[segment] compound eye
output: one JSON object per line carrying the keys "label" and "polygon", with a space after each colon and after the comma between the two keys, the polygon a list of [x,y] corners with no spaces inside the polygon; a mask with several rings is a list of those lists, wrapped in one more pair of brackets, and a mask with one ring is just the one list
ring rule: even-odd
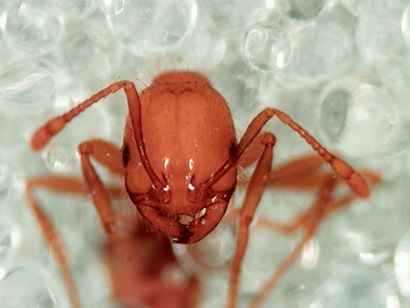
{"label": "compound eye", "polygon": [[121,156],[122,162],[124,169],[129,164],[130,158],[130,154],[128,145],[124,143],[124,144],[121,150]]}

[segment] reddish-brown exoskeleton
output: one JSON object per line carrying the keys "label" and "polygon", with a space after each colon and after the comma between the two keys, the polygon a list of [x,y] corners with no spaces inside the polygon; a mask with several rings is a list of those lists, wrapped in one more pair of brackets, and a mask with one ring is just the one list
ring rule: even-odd
{"label": "reddish-brown exoskeleton", "polygon": [[105,247],[107,263],[110,273],[113,298],[121,301],[127,307],[147,307],[158,308],[167,307],[171,308],[192,307],[198,306],[200,297],[200,285],[198,279],[186,272],[175,258],[171,243],[167,237],[148,230],[144,223],[138,223],[121,237],[107,242]]}
{"label": "reddish-brown exoskeleton", "polygon": [[[78,148],[81,158],[82,169],[87,189],[90,193],[104,229],[111,239],[123,238],[118,226],[122,219],[112,208],[109,196],[115,189],[105,187],[96,173],[90,158],[104,165],[114,173],[124,175],[126,191],[141,215],[154,227],[174,242],[188,244],[201,240],[215,228],[224,216],[237,183],[237,166],[246,167],[257,161],[256,167],[248,184],[243,206],[235,213],[239,223],[236,248],[231,270],[228,307],[234,307],[237,297],[241,264],[247,246],[249,226],[254,217],[255,212],[266,185],[272,184],[271,166],[272,162],[272,152],[276,139],[271,133],[260,132],[266,122],[275,116],[283,123],[300,135],[320,156],[298,160],[283,170],[285,174],[290,175],[289,187],[303,185],[304,178],[310,187],[319,187],[317,202],[310,208],[316,215],[302,215],[292,226],[281,226],[263,218],[260,222],[284,232],[290,232],[300,227],[305,227],[305,236],[299,248],[288,259],[254,301],[255,305],[261,302],[283,273],[294,260],[303,245],[312,235],[322,218],[327,214],[349,203],[353,195],[336,201],[331,195],[337,181],[345,181],[357,197],[366,198],[370,195],[369,186],[360,174],[345,162],[330,153],[284,112],[271,108],[266,109],[254,117],[238,144],[230,111],[222,96],[214,90],[206,79],[198,73],[182,71],[162,74],[155,79],[152,84],[139,95],[131,81],[116,82],[92,96],[66,113],[51,120],[38,129],[31,140],[31,148],[38,151],[71,120],[100,99],[122,89],[126,95],[129,112],[121,151],[114,146],[101,140],[92,140],[81,143]],[[58,176],[47,180],[35,179],[28,182],[28,198],[45,236],[61,267],[73,306],[79,306],[79,302],[69,270],[63,247],[54,226],[34,198],[32,191],[37,187],[52,189],[77,192],[86,189],[68,179],[56,180]],[[312,175],[322,162],[328,163],[340,180],[327,173],[316,178]],[[282,173],[282,180],[287,181]]]}

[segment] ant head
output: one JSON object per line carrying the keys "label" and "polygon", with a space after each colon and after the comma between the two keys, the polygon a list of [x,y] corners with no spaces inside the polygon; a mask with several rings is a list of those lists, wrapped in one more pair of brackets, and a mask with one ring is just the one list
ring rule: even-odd
{"label": "ant head", "polygon": [[190,160],[185,164],[166,159],[164,160],[162,168],[155,172],[146,160],[147,167],[142,163],[143,159],[137,160],[131,158],[136,157],[136,147],[129,147],[124,145],[122,153],[125,170],[125,187],[131,200],[136,206],[140,214],[156,229],[175,242],[187,244],[199,241],[212,231],[222,219],[227,209],[228,204],[236,185],[236,169],[234,165],[223,166],[222,171],[210,172],[206,171],[197,177],[202,181],[197,185],[196,178],[197,174],[194,169],[194,162]]}
{"label": "ant head", "polygon": [[170,238],[173,242],[185,244],[189,244],[199,241],[212,231],[220,222],[226,211],[233,189],[227,192],[214,192],[211,187],[204,190],[198,189],[189,189],[185,199],[171,197],[172,192],[166,187],[159,190],[154,190],[143,199],[136,203],[138,210],[146,220],[162,233]]}

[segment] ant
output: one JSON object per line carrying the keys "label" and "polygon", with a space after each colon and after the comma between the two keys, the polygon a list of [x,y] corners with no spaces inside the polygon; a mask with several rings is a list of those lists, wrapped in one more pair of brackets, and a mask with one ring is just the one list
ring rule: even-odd
{"label": "ant", "polygon": [[[155,78],[150,86],[139,94],[131,81],[118,81],[100,91],[67,112],[50,120],[34,133],[30,145],[34,151],[40,150],[73,119],[90,106],[112,93],[123,90],[126,96],[129,113],[126,120],[122,149],[100,139],[82,142],[78,147],[84,181],[55,175],[35,178],[28,181],[26,190],[28,199],[45,238],[59,264],[73,307],[81,307],[61,239],[54,225],[35,199],[33,191],[38,188],[74,193],[89,193],[103,228],[112,243],[132,237],[140,226],[135,222],[135,227],[126,233],[122,227],[126,219],[114,211],[110,197],[119,195],[120,188],[105,186],[100,179],[90,158],[106,167],[113,173],[124,177],[125,190],[138,211],[148,224],[174,243],[189,244],[200,241],[216,227],[224,216],[236,187],[244,184],[237,180],[237,166],[245,167],[257,163],[248,183],[242,207],[232,210],[233,216],[238,222],[237,240],[230,273],[228,307],[235,307],[238,294],[238,288],[242,261],[247,247],[250,226],[265,188],[276,185],[294,188],[312,188],[319,187],[316,199],[308,211],[287,225],[261,218],[257,222],[284,233],[290,233],[302,228],[305,234],[299,244],[251,304],[255,307],[261,303],[301,252],[304,244],[310,239],[325,216],[349,204],[355,196],[367,199],[370,195],[370,187],[365,178],[343,160],[330,153],[305,130],[285,113],[277,109],[268,108],[259,113],[250,123],[241,139],[237,141],[230,110],[224,99],[200,73],[186,71],[176,71],[162,74]],[[296,160],[276,170],[271,170],[273,153],[276,137],[270,133],[261,131],[267,121],[276,116],[282,123],[288,126],[307,142],[317,154]],[[353,193],[335,199],[332,193],[341,182],[347,183]],[[369,171],[364,173],[371,183],[376,184],[381,180],[378,175]],[[318,173],[319,167],[326,162],[335,173]]]}
{"label": "ant", "polygon": [[118,300],[127,307],[140,307],[140,305],[155,308],[167,308],[198,307],[201,291],[199,280],[193,275],[184,270],[175,257],[171,243],[167,237],[150,231],[144,223],[135,224],[120,238],[108,241],[104,246],[105,255],[111,279],[113,299]]}

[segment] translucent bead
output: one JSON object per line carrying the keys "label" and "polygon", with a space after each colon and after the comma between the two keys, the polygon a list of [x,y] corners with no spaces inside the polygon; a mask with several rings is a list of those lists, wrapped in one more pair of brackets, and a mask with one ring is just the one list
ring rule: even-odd
{"label": "translucent bead", "polygon": [[49,1],[39,0],[27,0],[23,1],[18,1],[8,7],[3,17],[4,21],[2,28],[3,35],[7,43],[22,52],[33,54],[37,54],[44,53],[56,47],[58,42],[63,34],[64,22],[63,14],[59,7]]}
{"label": "translucent bead", "polygon": [[197,33],[191,37],[191,44],[182,45],[177,54],[184,58],[184,65],[189,68],[193,70],[201,70],[203,66],[211,69],[217,67],[218,64],[220,64],[226,55],[228,42],[225,38],[215,36],[208,32],[204,32],[200,31],[202,32]]}
{"label": "translucent bead", "polygon": [[320,96],[319,112],[320,122],[322,129],[322,133],[341,150],[346,151],[352,155],[356,155],[360,156],[385,151],[389,148],[388,145],[397,141],[397,135],[400,128],[400,120],[398,116],[398,105],[386,90],[379,83],[369,80],[358,80],[353,79],[334,83],[323,90]]}
{"label": "translucent bead", "polygon": [[338,23],[329,21],[327,22],[306,24],[303,26],[296,26],[288,30],[288,34],[291,47],[290,57],[285,66],[279,71],[280,77],[286,81],[287,87],[291,86],[295,86],[299,84],[312,85],[336,75],[346,70],[351,64],[354,58],[352,40],[352,36],[347,26],[343,27]]}
{"label": "translucent bead", "polygon": [[393,11],[389,11],[384,14],[370,16],[365,16],[361,18],[356,32],[356,44],[359,52],[364,60],[372,64],[377,64],[380,66],[388,66],[395,64],[406,63],[408,49],[404,41],[401,25],[402,17],[401,12]]}
{"label": "translucent bead", "polygon": [[64,13],[65,17],[68,19],[78,20],[79,18],[83,18],[87,17],[94,11],[95,7],[92,0],[78,0],[74,1],[70,0],[59,0],[57,5],[61,8]]}
{"label": "translucent bead", "polygon": [[168,53],[176,49],[191,33],[195,24],[197,16],[197,7],[194,1],[190,0],[176,1],[167,1],[163,0],[149,1],[144,0],[132,1],[124,1],[121,0],[107,3],[113,8],[105,10],[111,13],[107,15],[109,22],[109,26],[120,42],[131,52],[136,55],[146,57],[154,57]]}
{"label": "translucent bead", "polygon": [[350,97],[350,93],[342,88],[334,88],[323,94],[321,110],[321,121],[323,130],[332,141],[338,141],[342,133],[346,123],[347,114],[348,108],[348,104]]}
{"label": "translucent bead", "polygon": [[2,158],[0,155],[0,192],[1,192],[7,188],[9,184],[10,171],[6,164],[4,163]]}
{"label": "translucent bead", "polygon": [[[0,217],[0,281],[1,279],[1,272],[6,271],[6,267],[12,262],[18,248],[21,242],[21,231],[16,221],[10,218],[6,211],[5,207],[1,207],[2,213]],[[2,198],[2,203],[4,200]]]}
{"label": "translucent bead", "polygon": [[370,12],[374,12],[374,8],[375,2],[378,2],[378,0],[374,1],[351,0],[341,0],[342,3],[346,8],[352,15],[360,15],[370,11]]}
{"label": "translucent bead", "polygon": [[[82,142],[103,136],[106,140],[110,140],[111,134],[113,130],[113,116],[108,111],[106,104],[99,103],[92,107],[92,112],[86,111],[79,116],[79,124],[69,123],[63,131],[50,140],[42,153],[42,157],[46,166],[53,172],[80,175],[80,171],[79,156],[77,150],[78,145]],[[60,94],[55,98],[53,114],[61,114],[69,110],[90,96],[90,90],[78,85],[73,89],[69,88],[59,89],[59,93],[65,93],[64,95]],[[123,121],[118,125],[122,128]]]}
{"label": "translucent bead", "polygon": [[228,37],[235,37],[235,35],[242,35],[242,32],[252,21],[273,20],[271,15],[275,6],[274,1],[256,0],[252,1],[230,0],[232,1],[210,0],[199,0],[200,7],[203,8],[210,17],[213,23],[209,25],[214,31]]}
{"label": "translucent bead", "polygon": [[79,156],[76,152],[75,147],[70,144],[55,144],[53,141],[51,144],[46,146],[45,150],[41,153],[45,164],[51,171],[64,174],[74,174],[80,176],[80,171]]}
{"label": "translucent bead", "polygon": [[[76,80],[81,80],[86,76],[92,75],[96,80],[106,80],[111,73],[116,70],[120,62],[122,51],[121,46],[109,31],[101,31],[101,28],[106,27],[106,22],[105,18],[95,18],[95,21],[84,29],[83,22],[66,30],[65,39],[61,47],[64,51],[62,54],[62,66],[66,69],[67,75]],[[87,81],[90,79],[86,77]]]}
{"label": "translucent bead", "polygon": [[401,22],[402,35],[403,35],[405,42],[406,43],[408,48],[410,49],[410,3],[405,9],[403,13],[403,16]]}
{"label": "translucent bead", "polygon": [[11,67],[6,71],[0,75],[0,99],[3,101],[2,104],[11,103],[13,107],[21,109],[21,110],[45,105],[49,102],[53,96],[55,89],[54,73],[48,68],[42,64],[37,62],[24,62]]}
{"label": "translucent bead", "polygon": [[401,240],[398,245],[396,249],[394,261],[395,261],[395,277],[401,293],[404,296],[410,298],[410,234],[408,231]]}
{"label": "translucent bead", "polygon": [[326,2],[326,0],[315,0],[311,1],[297,0],[280,0],[279,5],[282,11],[290,17],[295,19],[302,20],[310,19],[315,17],[319,14]]}
{"label": "translucent bead", "polygon": [[383,14],[390,11],[399,9],[400,10],[404,8],[408,4],[408,0],[375,0],[371,1],[355,0],[341,0],[342,3],[346,8],[352,15],[361,16]]}
{"label": "translucent bead", "polygon": [[244,57],[252,67],[264,71],[269,71],[277,68],[281,68],[285,66],[290,56],[290,44],[286,35],[280,30],[268,25],[257,25],[250,29],[246,35],[243,48]]}
{"label": "translucent bead", "polygon": [[2,306],[7,307],[31,307],[35,306],[42,307],[56,307],[59,305],[54,292],[52,291],[56,289],[55,281],[52,281],[51,277],[45,274],[41,267],[39,267],[33,264],[26,264],[28,265],[16,267],[6,274],[4,278],[0,280],[0,297],[2,300]]}

